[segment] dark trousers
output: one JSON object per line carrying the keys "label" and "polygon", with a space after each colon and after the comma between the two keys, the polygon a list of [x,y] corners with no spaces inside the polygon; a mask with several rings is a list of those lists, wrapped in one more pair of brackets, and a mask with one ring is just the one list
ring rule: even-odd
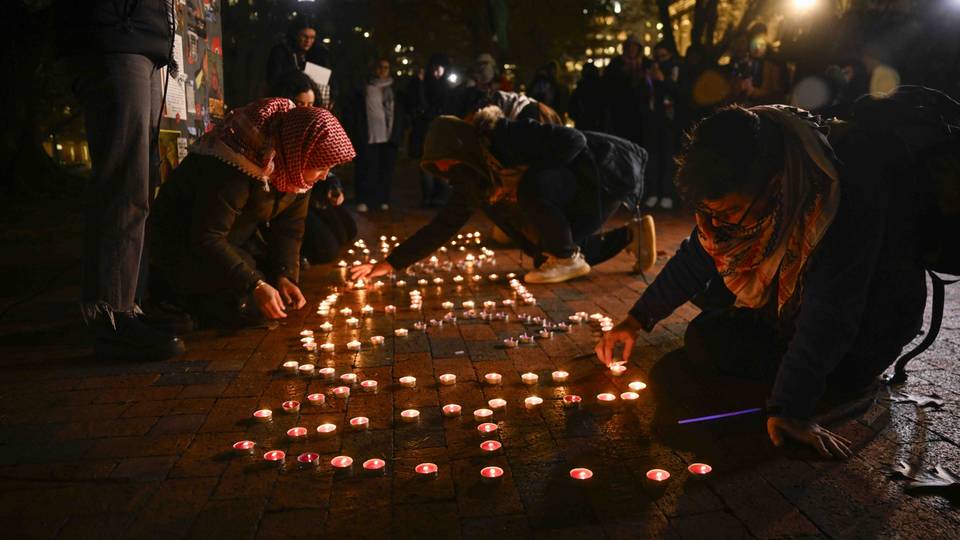
{"label": "dark trousers", "polygon": [[450,187],[448,181],[443,178],[435,176],[421,169],[420,172],[420,180],[423,206],[443,206],[447,201],[449,197]]}
{"label": "dark trousers", "polygon": [[368,144],[361,148],[358,157],[355,187],[355,197],[357,202],[369,205],[379,205],[389,203],[394,172],[398,150],[396,145],[389,143]]}
{"label": "dark trousers", "polygon": [[92,173],[85,197],[86,224],[84,237],[82,303],[84,317],[89,319],[102,312],[128,312],[133,310],[146,266],[144,260],[145,233],[151,197],[151,187],[159,182],[159,158],[155,138],[162,97],[162,79],[160,71],[148,57],[132,54],[106,54],[81,60],[83,72],[77,81],[76,88],[84,106],[86,129],[92,164]]}
{"label": "dark trousers", "polygon": [[314,264],[331,262],[337,259],[344,246],[355,240],[358,232],[356,223],[348,211],[341,207],[327,207],[318,209],[311,208],[306,217],[304,237],[301,254]]}
{"label": "dark trousers", "polygon": [[626,230],[600,235],[595,234],[622,203],[620,199],[612,197],[598,187],[584,185],[568,168],[553,168],[529,173],[521,180],[518,190],[518,201],[526,223],[534,229],[540,249],[547,254],[562,258],[570,257],[578,250],[582,250],[588,263],[595,264],[611,258],[626,245],[628,238]]}
{"label": "dark trousers", "polygon": [[644,197],[654,196],[660,198],[676,198],[676,191],[673,183],[674,165],[674,137],[672,123],[662,118],[653,117],[645,120],[643,146],[648,152],[648,158],[646,174],[647,181],[645,187]]}

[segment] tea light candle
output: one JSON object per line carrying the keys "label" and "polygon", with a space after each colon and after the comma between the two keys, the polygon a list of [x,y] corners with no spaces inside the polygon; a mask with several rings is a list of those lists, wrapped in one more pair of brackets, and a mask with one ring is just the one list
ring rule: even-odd
{"label": "tea light candle", "polygon": [[488,405],[492,410],[497,411],[502,411],[505,407],[507,403],[506,399],[498,398],[495,398],[488,400]]}
{"label": "tea light candle", "polygon": [[307,433],[307,428],[303,427],[293,427],[288,429],[286,433],[289,438],[293,440],[301,440],[305,438]]}
{"label": "tea light candle", "polygon": [[465,309],[470,310],[475,308],[475,302],[471,300],[466,301],[462,302],[461,306]]}
{"label": "tea light candle", "polygon": [[313,393],[306,396],[307,399],[310,404],[316,406],[320,406],[324,405],[325,401],[325,395],[321,393]]}
{"label": "tea light candle", "polygon": [[365,472],[372,474],[383,474],[385,471],[385,461],[381,459],[377,458],[373,458],[367,460],[363,462],[362,466]]}
{"label": "tea light candle", "polygon": [[463,282],[464,278],[460,275],[457,275],[452,278],[452,279],[455,283],[459,283]]}
{"label": "tea light candle", "polygon": [[522,382],[527,385],[534,385],[538,383],[538,378],[539,378],[537,374],[530,372],[521,374],[521,378]]}
{"label": "tea light candle", "polygon": [[336,433],[337,427],[335,424],[329,423],[325,423],[319,425],[316,429],[317,433],[322,437],[328,437],[333,435]]}
{"label": "tea light candle", "polygon": [[456,382],[456,375],[448,373],[439,376],[438,378],[439,382],[443,385],[454,385]]}
{"label": "tea light candle", "polygon": [[497,431],[498,425],[494,423],[482,423],[476,427],[479,432],[482,436],[487,436]]}
{"label": "tea light candle", "polygon": [[558,323],[555,327],[555,330],[562,333],[565,333],[570,331],[570,326],[566,323],[560,322],[562,323]]}
{"label": "tea light candle", "polygon": [[331,367],[324,367],[318,371],[325,379],[330,380],[334,379],[335,375],[335,368]]}
{"label": "tea light candle", "polygon": [[554,334],[550,331],[545,329],[544,330],[540,330],[537,335],[538,338],[543,339],[551,339],[553,335]]}
{"label": "tea light candle", "polygon": [[497,274],[493,273],[489,275],[488,278],[491,281],[495,281],[500,278],[499,277]]}
{"label": "tea light candle", "polygon": [[296,361],[290,360],[292,361],[287,361],[282,364],[283,369],[288,372],[296,373],[300,364]]}
{"label": "tea light candle", "polygon": [[666,480],[670,477],[670,473],[668,471],[661,469],[651,469],[646,473],[646,477],[650,480],[658,482],[661,482]]}
{"label": "tea light candle", "polygon": [[338,263],[338,267],[344,268],[348,266],[348,263],[344,260],[340,260]]}
{"label": "tea light candle", "polygon": [[416,378],[412,376],[406,376],[399,378],[399,382],[402,387],[411,388],[416,387]]}
{"label": "tea light candle", "polygon": [[418,421],[420,417],[420,412],[415,409],[409,409],[401,411],[400,416],[403,421],[407,423],[413,423]]}
{"label": "tea light candle", "polygon": [[629,383],[628,387],[633,391],[637,392],[643,390],[647,387],[646,383],[639,381],[634,381]]}
{"label": "tea light candle", "polygon": [[580,323],[581,321],[580,317],[575,314],[573,315],[568,316],[568,320],[573,323]]}
{"label": "tea light candle", "polygon": [[590,469],[584,468],[575,468],[571,469],[569,474],[572,479],[584,481],[593,477],[593,473]]}
{"label": "tea light candle", "polygon": [[499,385],[502,381],[502,376],[498,373],[492,372],[484,375],[484,378],[487,383],[491,385]]}
{"label": "tea light candle", "polygon": [[350,351],[360,351],[362,345],[360,341],[356,340],[352,340],[347,343],[347,349]]}
{"label": "tea light candle", "polygon": [[481,450],[486,454],[492,454],[500,451],[502,445],[499,441],[493,440],[488,440],[481,443],[480,446]]}
{"label": "tea light candle", "polygon": [[708,474],[712,471],[712,467],[710,465],[703,463],[694,463],[688,466],[688,471],[693,474],[698,475],[704,475]]}
{"label": "tea light candle", "polygon": [[481,476],[484,481],[495,481],[503,476],[504,472],[502,468],[495,466],[489,466],[482,468],[480,472]]}
{"label": "tea light candle", "polygon": [[627,402],[635,402],[639,398],[639,394],[635,392],[630,391],[628,392],[624,392],[620,394],[620,399]]}
{"label": "tea light candle", "polygon": [[320,329],[325,333],[328,333],[332,331],[333,327],[333,325],[329,322],[325,322],[320,325]]}
{"label": "tea light candle", "polygon": [[617,363],[613,363],[615,364],[611,364],[609,368],[612,375],[615,376],[620,376],[628,369],[625,365]]}
{"label": "tea light candle", "polygon": [[396,282],[396,286],[401,287],[405,287],[407,284],[408,283],[404,280],[399,280]]}
{"label": "tea light candle", "polygon": [[366,392],[372,393],[376,393],[378,390],[378,381],[370,379],[361,382],[360,385],[362,389]]}
{"label": "tea light candle", "polygon": [[491,301],[484,301],[483,304],[484,309],[491,310],[496,308],[497,303],[495,301],[489,300]]}
{"label": "tea light candle", "polygon": [[429,478],[436,478],[438,475],[438,466],[433,463],[421,463],[416,466],[414,470],[419,475]]}
{"label": "tea light candle", "polygon": [[500,303],[504,306],[509,306],[507,307],[514,305],[514,301],[511,299],[505,299]]}
{"label": "tea light candle", "polygon": [[370,341],[372,345],[376,346],[380,346],[384,344],[385,340],[384,336],[376,335],[370,337]]}
{"label": "tea light candle", "polygon": [[582,399],[579,395],[568,394],[563,397],[562,400],[565,407],[572,408],[576,408],[580,406]]}
{"label": "tea light candle", "polygon": [[272,411],[269,409],[263,409],[253,412],[253,418],[257,421],[263,423],[268,422],[272,420]]}
{"label": "tea light candle", "polygon": [[481,408],[474,411],[473,413],[475,421],[480,422],[485,422],[493,416],[493,411],[485,408]]}
{"label": "tea light candle", "polygon": [[354,430],[364,430],[368,428],[369,424],[369,418],[361,416],[357,416],[350,419],[349,423]]}
{"label": "tea light candle", "polygon": [[348,326],[353,328],[358,327],[359,321],[356,317],[349,317],[345,321]]}
{"label": "tea light candle", "polygon": [[297,458],[298,464],[302,467],[306,468],[309,467],[314,467],[319,465],[319,454],[312,452],[307,452],[300,454]]}
{"label": "tea light candle", "polygon": [[320,345],[320,350],[325,353],[333,353],[335,350],[335,344],[333,343],[324,343]]}
{"label": "tea light candle", "polygon": [[394,331],[394,335],[398,337],[406,337],[408,334],[408,330],[405,328],[396,328]]}
{"label": "tea light candle", "polygon": [[374,312],[374,308],[370,305],[364,305],[361,309],[361,314],[365,316],[369,316],[373,314]]}
{"label": "tea light candle", "polygon": [[340,310],[340,314],[346,317],[352,315],[352,309],[348,307],[345,307]]}
{"label": "tea light candle", "polygon": [[[374,283],[374,287],[377,289],[381,289],[385,284],[383,281],[379,280]],[[388,251],[389,250],[385,249],[381,251],[384,253],[387,253]]]}
{"label": "tea light candle", "polygon": [[429,281],[426,279],[419,279],[417,282],[418,285],[425,286],[429,284]]}
{"label": "tea light candle", "polygon": [[443,283],[444,282],[443,278],[439,277],[436,277],[432,280],[435,285],[439,285]]}
{"label": "tea light candle", "polygon": [[533,343],[533,337],[525,333],[524,333],[519,336],[518,337],[517,341],[521,344],[529,344]]}
{"label": "tea light candle", "polygon": [[558,371],[553,371],[551,375],[553,382],[558,383],[565,383],[569,377],[569,373],[561,370],[556,370]]}
{"label": "tea light candle", "polygon": [[446,301],[442,302],[441,307],[446,310],[450,310],[454,308],[454,303],[450,301]]}
{"label": "tea light candle", "polygon": [[334,396],[341,399],[345,399],[349,397],[350,393],[350,388],[346,386],[341,386],[331,389]]}
{"label": "tea light candle", "polygon": [[425,329],[426,327],[425,323],[422,322],[422,321],[418,321],[413,324],[415,330],[421,331]]}
{"label": "tea light candle", "polygon": [[346,456],[337,456],[332,459],[330,463],[334,469],[343,471],[348,469],[352,467],[353,461],[352,457]]}
{"label": "tea light candle", "polygon": [[311,342],[302,344],[304,349],[311,352],[315,351],[317,347],[316,343],[311,341]]}
{"label": "tea light candle", "polygon": [[263,459],[268,462],[275,463],[279,464],[284,462],[285,458],[285,452],[278,450],[267,451],[263,456]]}
{"label": "tea light candle", "polygon": [[525,398],[524,402],[525,408],[529,410],[538,408],[543,402],[543,399],[537,396],[531,396],[526,398]]}
{"label": "tea light candle", "polygon": [[290,400],[282,403],[282,408],[285,413],[296,413],[300,411],[301,406],[300,401]]}
{"label": "tea light candle", "polygon": [[456,404],[447,404],[442,407],[442,412],[445,417],[456,417],[461,415],[462,409],[460,405]]}
{"label": "tea light candle", "polygon": [[396,312],[396,306],[394,305],[386,305],[384,309],[386,314],[395,314]]}
{"label": "tea light candle", "polygon": [[235,452],[239,454],[251,454],[254,452],[256,444],[254,441],[248,440],[242,440],[234,443],[232,447]]}
{"label": "tea light candle", "polygon": [[504,346],[508,348],[516,348],[518,345],[518,340],[517,340],[513,338],[507,338],[503,340],[503,342]]}
{"label": "tea light candle", "polygon": [[305,329],[300,332],[300,336],[307,337],[312,337],[314,333],[311,329]]}
{"label": "tea light candle", "polygon": [[598,402],[602,405],[611,405],[616,399],[616,395],[609,393],[602,393],[597,395]]}

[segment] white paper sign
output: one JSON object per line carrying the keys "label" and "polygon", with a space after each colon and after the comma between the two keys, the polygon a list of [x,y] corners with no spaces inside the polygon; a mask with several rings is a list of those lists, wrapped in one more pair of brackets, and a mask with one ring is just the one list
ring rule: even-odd
{"label": "white paper sign", "polygon": [[177,79],[166,80],[168,73],[167,67],[162,70],[162,75],[167,85],[165,108],[165,116],[169,118],[178,118],[183,120],[187,120],[187,108],[185,83],[186,77],[182,70],[183,62],[183,44],[182,37],[178,34],[174,34],[174,60],[181,69]]}
{"label": "white paper sign", "polygon": [[311,62],[306,62],[304,73],[310,77],[318,86],[325,86],[329,84],[329,80],[332,73],[333,72],[329,69]]}

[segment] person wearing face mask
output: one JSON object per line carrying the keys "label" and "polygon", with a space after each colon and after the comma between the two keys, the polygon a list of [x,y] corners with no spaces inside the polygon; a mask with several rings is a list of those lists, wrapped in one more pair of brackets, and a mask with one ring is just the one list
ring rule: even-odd
{"label": "person wearing face mask", "polygon": [[234,110],[221,125],[201,138],[159,191],[154,210],[153,268],[151,288],[156,297],[183,310],[204,325],[239,325],[287,317],[286,308],[301,309],[306,301],[297,284],[299,277],[300,251],[311,188],[325,179],[331,167],[350,161],[356,153],[337,119],[324,109],[315,107],[297,107],[287,98],[266,98]]}

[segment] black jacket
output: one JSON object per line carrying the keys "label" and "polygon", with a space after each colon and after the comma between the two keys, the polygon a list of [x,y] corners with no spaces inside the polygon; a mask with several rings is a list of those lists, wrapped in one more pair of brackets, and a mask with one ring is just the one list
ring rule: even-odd
{"label": "black jacket", "polygon": [[[174,171],[171,177],[160,189],[152,210],[153,228],[153,264],[173,271],[167,273],[188,282],[192,271],[218,277],[221,288],[231,288],[242,294],[249,292],[264,273],[271,277],[284,276],[297,283],[299,276],[299,254],[310,193],[298,194],[282,193],[275,190],[264,191],[262,182],[256,180],[214,157],[190,154]],[[261,228],[265,233],[266,257],[270,265],[262,271],[251,266],[250,257],[240,250],[261,234]],[[178,287],[190,289],[191,283],[173,283]]]}
{"label": "black jacket", "polygon": [[[772,409],[788,417],[810,418],[832,372],[842,370],[853,355],[877,359],[881,369],[892,363],[902,347],[916,336],[921,324],[925,299],[924,269],[919,265],[917,198],[909,196],[893,197],[899,180],[910,177],[904,167],[884,157],[898,155],[894,145],[855,132],[840,140],[830,140],[840,160],[841,199],[836,217],[810,258],[805,270],[799,311],[791,319],[775,321],[783,333],[792,338],[780,364],[769,404]],[[712,280],[721,279],[713,260],[699,243],[696,228],[629,312],[648,330],[682,304],[704,291]]]}
{"label": "black jacket", "polygon": [[[492,136],[490,152],[505,167],[511,168],[523,165],[529,167],[528,172],[548,168],[567,167],[574,171],[579,181],[603,190],[625,201],[628,205],[637,203],[642,189],[642,176],[647,154],[642,148],[622,139],[601,133],[583,132],[562,126],[534,122],[501,120],[497,125]],[[451,182],[453,187],[450,200],[434,219],[395,249],[386,259],[396,269],[404,268],[425,257],[442,245],[460,229],[477,209],[482,209],[492,221],[506,231],[519,228],[519,224],[512,219],[501,205],[490,205],[475,181],[455,179]],[[511,234],[515,241],[521,242],[521,249],[534,256],[540,254],[536,247],[522,242],[521,235]]]}
{"label": "black jacket", "polygon": [[139,54],[148,57],[161,67],[169,64],[172,47],[172,13],[171,0],[59,0],[57,4],[57,42],[61,55],[117,53]]}

